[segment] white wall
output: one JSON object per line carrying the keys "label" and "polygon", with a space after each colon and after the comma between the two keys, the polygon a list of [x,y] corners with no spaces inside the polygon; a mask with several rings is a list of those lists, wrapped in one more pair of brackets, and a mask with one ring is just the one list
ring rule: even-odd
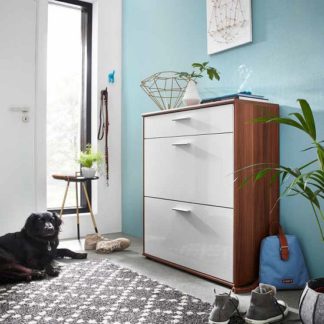
{"label": "white wall", "polygon": [[[0,168],[8,167],[9,171],[6,176],[1,178],[0,203],[0,235],[10,231],[15,231],[19,230],[28,214],[34,211],[44,211],[46,207],[46,65],[47,31],[47,0],[12,0],[0,2],[0,37],[1,41],[0,54],[1,71],[0,76],[0,110],[2,114],[0,127],[1,137],[6,140],[2,145],[5,155],[12,156],[4,161],[0,158]],[[111,70],[116,69],[116,83],[109,87],[109,102],[110,124],[109,142],[110,162],[110,184],[108,188],[103,177],[93,186],[94,201],[93,205],[96,215],[98,228],[101,233],[121,232],[121,25],[122,9],[120,0],[98,0],[94,2],[93,37],[93,84],[92,95],[93,123],[92,127],[94,147],[96,144],[97,122],[100,90],[107,86],[107,75]],[[8,112],[8,106],[13,105],[27,105],[32,108],[30,124],[22,124],[17,114]],[[76,237],[76,215],[66,215],[60,238]],[[89,214],[83,214],[80,221],[81,235],[93,232]],[[98,143],[98,149],[104,151],[103,143]],[[11,66],[11,71],[4,72],[5,66]],[[18,15],[17,19],[10,19],[14,15]]]}
{"label": "white wall", "polygon": [[[98,15],[97,64],[97,82],[98,87],[97,96],[99,105],[99,92],[107,86],[108,73],[115,69],[115,84],[108,86],[108,105],[110,122],[109,131],[110,179],[108,188],[104,179],[100,180],[98,186],[98,214],[103,223],[105,233],[121,231],[121,112],[122,108],[121,103],[121,86],[122,36],[122,0],[99,0],[95,5],[95,11]],[[104,141],[99,144],[99,150],[104,151]]]}

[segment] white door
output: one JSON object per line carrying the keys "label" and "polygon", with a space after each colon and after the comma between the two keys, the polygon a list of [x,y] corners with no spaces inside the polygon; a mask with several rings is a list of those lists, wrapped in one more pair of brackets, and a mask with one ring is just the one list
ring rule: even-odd
{"label": "white door", "polygon": [[[36,0],[12,0],[6,1],[0,0],[0,7],[0,134],[1,147],[0,152],[0,177],[1,181],[0,192],[0,235],[10,231],[16,231],[21,229],[27,216],[35,209],[35,162],[34,158],[35,140],[34,136],[35,88],[36,8]],[[25,123],[22,120],[22,113],[9,111],[9,107],[27,107],[31,109],[29,122]]]}

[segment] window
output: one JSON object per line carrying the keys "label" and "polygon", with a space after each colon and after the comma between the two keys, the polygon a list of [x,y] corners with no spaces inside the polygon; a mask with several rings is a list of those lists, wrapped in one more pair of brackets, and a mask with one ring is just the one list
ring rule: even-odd
{"label": "window", "polygon": [[[49,2],[48,11],[48,44],[47,89],[48,100],[47,107],[47,206],[49,210],[60,210],[66,183],[52,178],[52,174],[74,175],[80,168],[77,160],[80,150],[84,150],[87,143],[91,143],[91,45],[92,23],[92,4],[79,1],[70,0]],[[71,185],[66,201],[64,213],[75,213],[76,201],[75,186]],[[80,212],[88,211],[85,198],[82,191],[80,198]],[[91,186],[89,182],[87,190],[91,198]]]}

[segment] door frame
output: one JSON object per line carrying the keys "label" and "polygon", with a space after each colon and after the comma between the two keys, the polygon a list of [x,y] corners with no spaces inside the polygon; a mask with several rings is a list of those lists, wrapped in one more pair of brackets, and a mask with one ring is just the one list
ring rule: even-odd
{"label": "door frame", "polygon": [[44,211],[47,209],[46,186],[46,126],[47,88],[47,33],[48,11],[48,0],[36,0],[36,52],[35,57],[36,65],[35,77],[35,135],[35,155],[34,159],[35,163],[35,211]]}

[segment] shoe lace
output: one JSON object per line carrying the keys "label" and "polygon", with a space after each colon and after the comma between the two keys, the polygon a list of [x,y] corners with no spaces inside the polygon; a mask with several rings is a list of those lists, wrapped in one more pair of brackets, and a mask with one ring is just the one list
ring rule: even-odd
{"label": "shoe lace", "polygon": [[121,243],[117,241],[118,242],[112,242],[110,246],[110,249],[120,248],[121,244]]}
{"label": "shoe lace", "polygon": [[230,319],[229,324],[244,324],[245,322],[244,318],[240,315],[242,314],[237,313],[239,314],[236,314],[232,315]]}
{"label": "shoe lace", "polygon": [[285,316],[284,312],[282,308],[282,304],[281,306],[280,304],[274,296],[272,296],[272,298],[275,304],[278,308],[281,314],[282,318],[282,320]]}
{"label": "shoe lace", "polygon": [[[232,315],[230,319],[229,324],[241,324],[245,323],[245,321],[243,317],[239,311],[237,306],[233,301],[231,298],[229,300],[232,304],[236,311],[236,314]],[[231,290],[229,293],[229,296],[231,296]]]}

